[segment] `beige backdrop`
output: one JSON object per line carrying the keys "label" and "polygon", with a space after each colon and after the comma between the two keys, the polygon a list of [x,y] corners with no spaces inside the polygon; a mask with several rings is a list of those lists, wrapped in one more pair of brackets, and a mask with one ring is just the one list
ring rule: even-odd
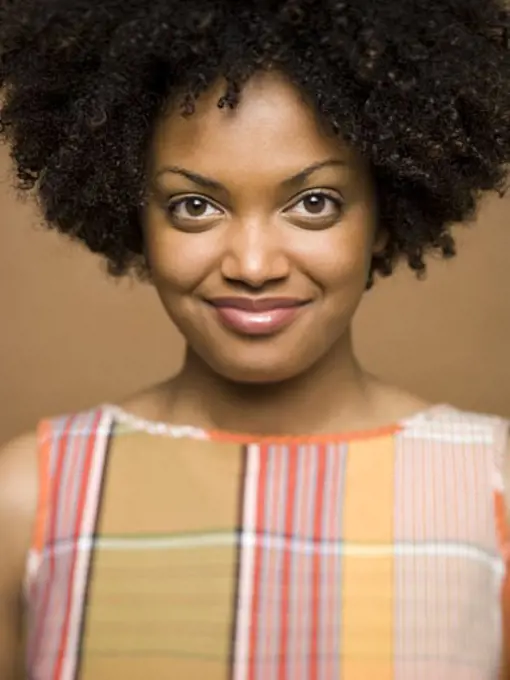
{"label": "beige backdrop", "polygon": [[[0,148],[0,213],[2,240],[0,256],[0,442],[33,426],[40,417],[85,407],[103,401],[112,401],[142,386],[165,377],[179,366],[183,344],[161,309],[150,287],[128,282],[117,283],[107,279],[97,259],[75,245],[38,227],[35,210],[19,201],[12,190],[6,152]],[[508,280],[510,265],[510,197],[503,200],[492,198],[485,203],[476,228],[462,229],[459,234],[460,257],[448,263],[432,262],[428,279],[420,284],[404,269],[368,294],[356,321],[356,335],[360,355],[370,369],[432,400],[451,403],[467,408],[510,416],[510,300]]]}

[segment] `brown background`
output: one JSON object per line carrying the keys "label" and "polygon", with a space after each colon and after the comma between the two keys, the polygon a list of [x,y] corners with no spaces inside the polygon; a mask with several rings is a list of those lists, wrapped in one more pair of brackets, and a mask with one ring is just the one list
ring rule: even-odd
{"label": "brown background", "polygon": [[[40,228],[33,207],[21,203],[12,189],[6,151],[0,148],[0,214],[2,241],[0,256],[0,442],[32,427],[40,417],[78,409],[106,401],[113,401],[140,387],[167,376],[179,366],[182,350],[182,341],[165,316],[153,291],[147,286],[126,281],[120,283],[108,280],[98,260],[70,242]],[[404,268],[392,279],[381,282],[367,295],[356,321],[356,337],[360,356],[371,370],[429,399],[470,409],[510,416],[510,300],[508,280],[510,265],[510,196],[505,199],[490,198],[484,205],[476,228],[459,229],[460,256],[450,263],[432,262],[428,279],[420,284]]]}

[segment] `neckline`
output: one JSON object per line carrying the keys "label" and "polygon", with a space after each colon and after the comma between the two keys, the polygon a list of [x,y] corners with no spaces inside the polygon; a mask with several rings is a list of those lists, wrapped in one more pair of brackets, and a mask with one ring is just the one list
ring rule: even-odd
{"label": "neckline", "polygon": [[441,404],[434,404],[393,423],[374,428],[320,434],[300,435],[261,435],[231,432],[223,430],[210,430],[188,425],[178,425],[161,421],[151,420],[138,416],[115,404],[106,403],[101,406],[101,410],[110,416],[113,420],[137,430],[150,434],[178,438],[187,438],[228,443],[246,444],[255,443],[285,444],[341,442],[369,440],[393,435],[407,428],[411,425],[427,420],[440,412],[453,409],[451,405],[445,403]]}

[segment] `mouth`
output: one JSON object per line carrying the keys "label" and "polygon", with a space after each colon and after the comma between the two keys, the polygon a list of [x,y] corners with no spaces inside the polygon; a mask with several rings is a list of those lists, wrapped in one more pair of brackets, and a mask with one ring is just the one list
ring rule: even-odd
{"label": "mouth", "polygon": [[289,326],[303,311],[312,301],[292,298],[250,298],[232,297],[230,298],[218,298],[206,301],[214,310],[222,325],[238,334],[246,336],[269,336],[274,335]]}

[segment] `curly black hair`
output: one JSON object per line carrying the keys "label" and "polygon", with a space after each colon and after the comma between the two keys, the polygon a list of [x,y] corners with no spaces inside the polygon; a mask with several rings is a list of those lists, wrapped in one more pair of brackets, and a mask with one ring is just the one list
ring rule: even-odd
{"label": "curly black hair", "polygon": [[510,10],[504,0],[169,0],[2,0],[0,15],[0,87],[4,88],[0,116],[0,133],[10,146],[20,188],[36,192],[46,224],[83,242],[92,251],[104,255],[113,276],[144,269],[144,251],[139,209],[144,200],[146,156],[154,123],[168,101],[178,101],[184,115],[192,115],[197,97],[222,77],[227,85],[218,106],[235,107],[245,83],[257,69],[278,68],[301,89],[332,128],[369,160],[377,188],[381,226],[388,231],[387,249],[374,259],[372,270],[388,276],[402,255],[417,273],[425,271],[424,256],[432,250],[451,257],[456,250],[450,226],[473,217],[482,191],[505,192],[510,156]]}

